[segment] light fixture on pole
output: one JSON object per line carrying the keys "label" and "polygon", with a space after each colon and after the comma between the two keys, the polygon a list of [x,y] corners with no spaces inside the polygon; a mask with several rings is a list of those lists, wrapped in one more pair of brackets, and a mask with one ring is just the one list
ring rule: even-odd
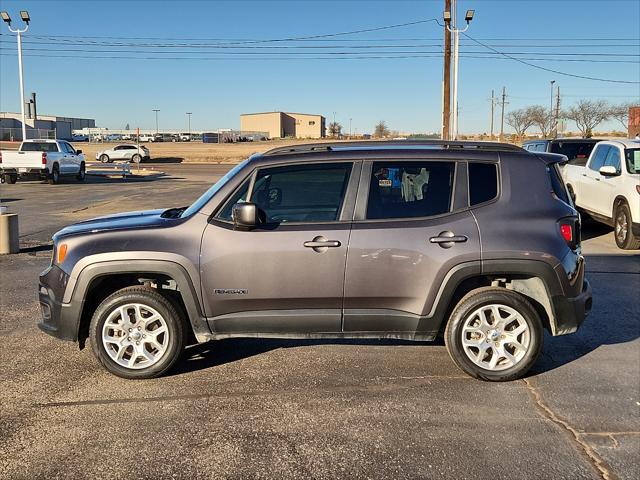
{"label": "light fixture on pole", "polygon": [[191,139],[191,118],[192,112],[186,112],[186,114],[188,117],[188,130],[189,142]]}
{"label": "light fixture on pole", "polygon": [[22,51],[22,45],[21,34],[26,32],[29,27],[30,17],[27,11],[24,10],[20,11],[20,16],[25,25],[24,29],[15,29],[11,27],[11,18],[7,11],[0,12],[0,16],[2,19],[8,26],[9,31],[17,34],[18,56],[19,77],[20,89],[21,116],[22,118],[22,139],[26,141],[26,122],[25,109],[24,86],[23,72]]}
{"label": "light fixture on pole", "polygon": [[157,109],[156,109],[151,110],[155,112],[156,126],[156,136],[159,132],[158,127],[158,112],[161,110]]}
{"label": "light fixture on pole", "polygon": [[454,75],[453,90],[452,112],[453,118],[453,139],[457,141],[458,135],[458,74],[459,52],[459,34],[468,30],[470,22],[473,20],[475,10],[467,10],[465,16],[466,25],[464,29],[456,29],[456,1],[453,0],[452,7],[452,12],[445,11],[443,17],[446,26],[449,31],[454,34],[454,68],[453,77]]}

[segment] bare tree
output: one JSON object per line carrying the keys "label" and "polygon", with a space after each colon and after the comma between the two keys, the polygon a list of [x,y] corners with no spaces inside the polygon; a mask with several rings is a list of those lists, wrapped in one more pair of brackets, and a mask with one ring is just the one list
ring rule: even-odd
{"label": "bare tree", "polygon": [[526,130],[532,126],[534,122],[533,121],[530,114],[529,109],[525,108],[521,108],[523,109],[514,110],[508,113],[505,117],[505,122],[509,125],[515,129],[517,137],[521,137],[525,134]]}
{"label": "bare tree", "polygon": [[554,119],[552,115],[549,110],[540,105],[536,105],[526,108],[527,112],[533,125],[535,125],[540,131],[543,137],[545,138],[549,136],[553,128]]}
{"label": "bare tree", "polygon": [[374,132],[374,137],[381,138],[387,137],[391,134],[390,133],[389,129],[386,124],[385,121],[381,120],[375,127]]}
{"label": "bare tree", "polygon": [[329,136],[333,137],[337,137],[341,136],[342,129],[342,125],[337,122],[331,122],[328,127],[328,130]]}
{"label": "bare tree", "polygon": [[585,139],[592,137],[594,128],[601,123],[611,117],[611,109],[608,103],[603,100],[591,101],[593,100],[581,100],[563,112],[563,117],[573,121]]}
{"label": "bare tree", "polygon": [[618,121],[623,127],[625,131],[628,129],[629,111],[630,107],[634,106],[634,102],[624,102],[624,103],[611,106],[610,111],[610,117]]}

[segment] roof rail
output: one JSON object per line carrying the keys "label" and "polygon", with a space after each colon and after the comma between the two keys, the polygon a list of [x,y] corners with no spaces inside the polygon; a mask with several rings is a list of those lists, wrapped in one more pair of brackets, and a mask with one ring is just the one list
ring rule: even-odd
{"label": "roof rail", "polygon": [[522,151],[521,147],[507,143],[476,141],[457,141],[435,140],[372,140],[368,141],[346,141],[328,142],[294,145],[279,147],[266,151],[262,155],[266,156],[279,155],[293,153],[303,153],[323,151],[331,151],[350,148],[361,148],[365,149],[370,148],[399,147],[439,147],[443,149],[469,149],[513,151]]}

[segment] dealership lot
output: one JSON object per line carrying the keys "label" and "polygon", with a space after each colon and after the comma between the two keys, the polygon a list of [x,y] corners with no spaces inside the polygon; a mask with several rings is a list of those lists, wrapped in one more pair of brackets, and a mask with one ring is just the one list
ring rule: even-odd
{"label": "dealership lot", "polygon": [[583,245],[594,294],[594,309],[578,334],[556,338],[546,337],[543,353],[531,375],[523,381],[494,385],[471,379],[455,368],[443,345],[388,341],[339,341],[227,340],[190,348],[178,370],[168,377],[136,383],[109,375],[94,361],[91,352],[46,336],[34,326],[40,311],[36,300],[37,276],[49,263],[51,234],[66,224],[113,212],[188,205],[230,166],[164,163],[145,165],[165,173],[151,178],[127,181],[90,177],[85,185],[70,181],[52,187],[35,181],[1,186],[1,201],[20,215],[22,254],[0,257],[0,312],[0,364],[0,478],[91,478],[98,474],[109,477],[129,473],[139,477],[168,476],[197,478],[242,477],[394,478],[399,477],[638,478],[640,466],[640,253],[618,251],[609,229],[595,225],[585,227]]}

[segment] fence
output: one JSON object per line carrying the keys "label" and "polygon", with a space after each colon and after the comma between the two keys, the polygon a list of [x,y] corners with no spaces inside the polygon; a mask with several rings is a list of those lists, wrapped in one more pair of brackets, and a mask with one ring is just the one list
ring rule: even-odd
{"label": "fence", "polygon": [[[42,129],[27,128],[26,133],[27,139],[56,139],[56,130]],[[0,141],[22,141],[22,128],[10,128],[0,127]]]}

